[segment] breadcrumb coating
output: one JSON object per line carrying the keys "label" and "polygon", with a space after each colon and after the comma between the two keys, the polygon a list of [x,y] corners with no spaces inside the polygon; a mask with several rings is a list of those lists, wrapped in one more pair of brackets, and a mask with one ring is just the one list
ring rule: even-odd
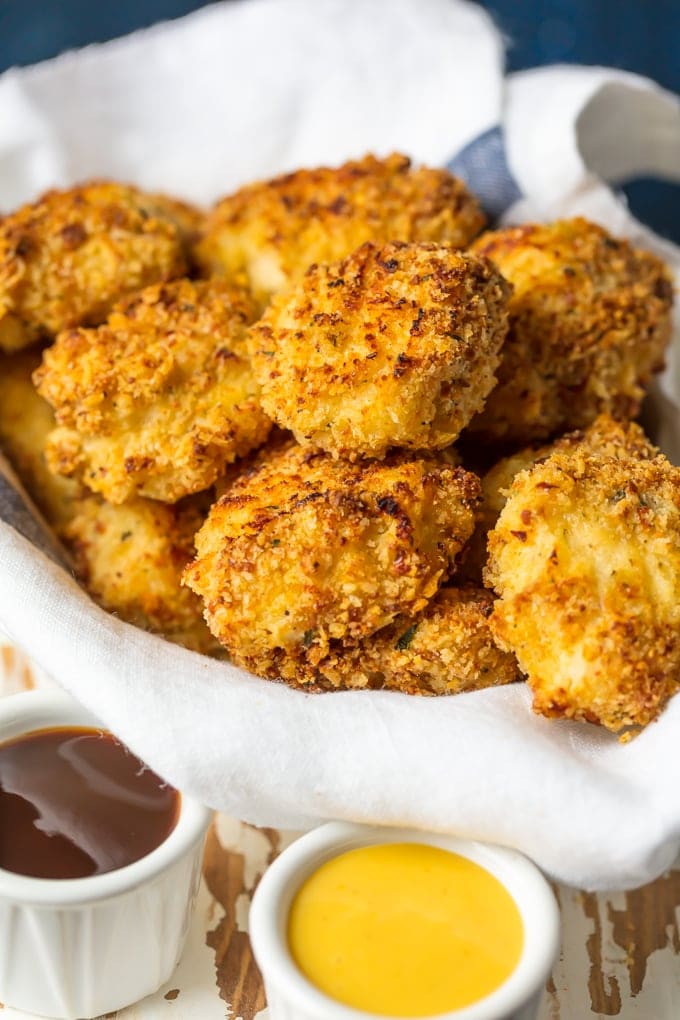
{"label": "breadcrumb coating", "polygon": [[300,684],[311,684],[316,689],[389,689],[408,694],[437,695],[455,694],[513,682],[521,678],[514,654],[498,649],[490,630],[488,620],[495,600],[490,592],[480,588],[469,586],[460,588],[442,588],[422,611],[414,617],[399,616],[391,625],[364,639],[356,647],[336,648],[313,669],[293,662],[294,675]]}
{"label": "breadcrumb coating", "polygon": [[29,351],[0,357],[0,444],[29,494],[71,554],[78,579],[98,605],[129,622],[191,649],[213,654],[219,647],[203,620],[201,599],[180,584],[181,572],[193,556],[193,537],[207,516],[208,504],[204,495],[171,507],[150,500],[135,499],[121,506],[113,506],[94,496],[87,496],[75,481],[51,474],[44,460],[46,438],[55,424],[51,407],[37,394],[30,376],[40,362],[40,352]]}
{"label": "breadcrumb coating", "polygon": [[65,190],[50,190],[38,200],[0,219],[0,350],[15,351],[71,327],[102,323],[116,300],[148,284],[181,276],[186,270],[185,246],[200,227],[199,214],[185,203],[159,195],[148,195],[136,188],[111,182],[94,181]]}
{"label": "breadcrumb coating", "polygon": [[246,457],[238,460],[229,465],[213,487],[214,496],[213,503],[217,502],[226,494],[236,482],[243,483],[246,478],[256,473],[276,455],[295,444],[292,434],[273,425],[264,443],[255,451]]}
{"label": "breadcrumb coating", "polygon": [[205,210],[178,198],[161,193],[153,193],[148,196],[149,207],[157,217],[170,220],[177,229],[183,248],[185,256],[191,261],[191,252],[205,230],[206,214]]}
{"label": "breadcrumb coating", "polygon": [[491,439],[519,443],[543,440],[566,430],[586,427],[599,413],[608,412],[618,418],[635,418],[651,375],[663,367],[664,352],[670,338],[673,285],[669,271],[655,255],[634,249],[627,241],[615,239],[602,228],[579,218],[546,225],[526,225],[483,234],[471,249],[492,259],[514,288],[509,305],[510,327],[498,373],[498,383],[470,430]]}
{"label": "breadcrumb coating", "polygon": [[63,537],[73,555],[78,577],[91,596],[100,606],[124,620],[192,650],[211,654],[219,648],[203,619],[200,598],[181,584],[182,571],[193,556],[193,538],[205,519],[208,508],[204,498],[194,497],[172,506],[145,499],[133,499],[121,506],[112,506],[94,495],[76,502],[74,517],[63,530]]}
{"label": "breadcrumb coating", "polygon": [[138,494],[170,503],[211,486],[229,463],[263,443],[272,425],[262,410],[245,347],[245,331],[254,314],[249,296],[219,280],[194,282],[183,280],[152,286],[118,304],[101,328],[65,331],[45,353],[42,367],[34,376],[42,395],[54,406],[59,427],[50,436],[47,454],[51,470],[79,478],[114,504]]}
{"label": "breadcrumb coating", "polygon": [[208,217],[205,235],[195,252],[198,261],[207,273],[224,274],[236,283],[250,286],[257,300],[264,306],[272,295],[301,277],[312,263],[338,261],[365,242],[412,241],[444,242],[463,248],[480,232],[485,222],[477,201],[462,182],[443,169],[413,168],[407,156],[395,154],[381,160],[371,155],[335,168],[305,169],[270,180],[252,184],[221,200]]}
{"label": "breadcrumb coating", "polygon": [[486,259],[459,253],[447,246],[393,242],[380,247],[368,242],[338,264],[313,266],[296,286],[278,295],[262,318],[249,332],[249,347],[265,410],[280,426],[291,429],[300,443],[316,446],[342,457],[383,457],[389,448],[440,449],[451,444],[483,403],[494,384],[500,349],[506,333],[508,286]]}
{"label": "breadcrumb coating", "polygon": [[72,517],[76,500],[81,493],[81,486],[72,480],[52,474],[47,465],[44,452],[47,438],[55,423],[51,407],[37,392],[32,382],[32,373],[41,363],[41,352],[27,351],[9,355],[0,355],[0,445],[22,483],[48,523],[57,530]]}
{"label": "breadcrumb coating", "polygon": [[480,484],[474,476],[424,455],[416,457],[394,455],[383,462],[351,463],[293,445],[257,462],[212,509],[196,540],[197,558],[185,573],[185,583],[204,598],[209,627],[237,663],[263,676],[279,677],[291,660],[315,664],[328,653],[332,641],[355,642],[390,624],[399,614],[420,612],[455,567],[455,558],[472,531]]}
{"label": "breadcrumb coating", "polygon": [[660,455],[648,460],[626,455],[622,448],[612,457],[584,446],[560,450],[515,477],[496,526],[489,536],[486,581],[500,595],[489,622],[500,646],[514,651],[534,693],[534,709],[543,715],[587,720],[617,731],[629,726],[642,727],[655,718],[669,697],[677,691],[680,674],[680,471]]}
{"label": "breadcrumb coating", "polygon": [[556,451],[580,453],[584,450],[601,457],[652,459],[661,452],[649,440],[640,426],[630,422],[618,422],[608,415],[601,415],[584,431],[575,431],[550,444],[537,447],[528,447],[500,460],[481,477],[482,497],[476,529],[466,549],[461,566],[461,573],[470,580],[480,581],[486,560],[487,544],[487,535],[494,527],[505,505],[509,490],[516,475]]}

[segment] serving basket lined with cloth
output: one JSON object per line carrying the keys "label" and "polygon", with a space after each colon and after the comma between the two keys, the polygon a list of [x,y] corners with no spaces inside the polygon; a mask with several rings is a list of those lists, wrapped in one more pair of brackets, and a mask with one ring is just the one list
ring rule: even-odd
{"label": "serving basket lined with cloth", "polygon": [[[461,0],[375,0],[355,5],[339,0],[244,0],[214,5],[184,19],[26,69],[15,69],[0,77],[0,207],[6,211],[47,189],[94,177],[109,177],[205,203],[246,182],[303,166],[335,164],[370,151],[383,155],[397,149],[431,165],[448,165],[467,180],[494,221],[510,223],[583,215],[661,255],[678,275],[680,250],[635,221],[615,187],[631,177],[655,175],[680,182],[680,101],[644,78],[603,68],[554,67],[503,78],[503,41],[482,9]],[[517,684],[445,698],[416,698],[388,691],[346,691],[323,696],[290,689],[140,631],[98,608],[78,586],[5,468],[0,468],[0,626],[53,678],[77,697],[169,782],[215,808],[256,824],[301,829],[331,818],[440,830],[517,847],[560,881],[585,888],[621,888],[645,883],[671,864],[680,846],[679,764],[680,698],[673,698],[659,719],[629,743],[586,723],[551,721],[533,714],[527,685]],[[677,341],[646,409],[656,440],[672,462],[680,464],[680,376]]]}

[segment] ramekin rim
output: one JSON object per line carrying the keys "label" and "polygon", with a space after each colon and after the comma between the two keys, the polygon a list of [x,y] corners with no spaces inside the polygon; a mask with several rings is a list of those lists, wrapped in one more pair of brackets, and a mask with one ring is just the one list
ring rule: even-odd
{"label": "ramekin rim", "polygon": [[[450,849],[483,865],[503,883],[517,903],[525,929],[525,942],[519,963],[500,987],[470,1006],[429,1017],[426,1020],[496,1020],[525,1005],[541,988],[557,955],[560,933],[560,916],[555,897],[547,881],[535,864],[513,848],[440,833],[429,832],[408,827],[390,828],[345,822],[329,822],[300,837],[272,863],[259,883],[251,904],[249,927],[253,952],[266,982],[299,1008],[326,1020],[399,1020],[393,1017],[361,1011],[333,1000],[313,985],[297,967],[288,949],[280,911],[287,915],[294,893],[307,876],[324,861],[356,847],[378,843],[419,842]],[[533,905],[533,923],[529,924],[530,906],[517,897],[516,890],[523,885],[531,893]],[[544,921],[539,931],[538,916]],[[516,877],[507,881],[512,872]]]}

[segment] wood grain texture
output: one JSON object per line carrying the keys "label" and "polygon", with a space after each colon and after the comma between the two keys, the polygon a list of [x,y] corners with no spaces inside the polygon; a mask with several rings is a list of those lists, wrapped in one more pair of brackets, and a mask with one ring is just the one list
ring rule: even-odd
{"label": "wood grain texture", "polygon": [[676,956],[680,954],[680,934],[678,928],[678,914],[680,910],[680,872],[674,871],[661,877],[655,882],[624,894],[624,906],[618,909],[610,902],[607,906],[608,917],[612,925],[612,936],[614,943],[624,949],[629,980],[630,995],[637,996],[644,986],[650,957],[656,952],[669,948]]}
{"label": "wood grain texture", "polygon": [[225,849],[220,842],[214,825],[208,833],[204,863],[204,879],[212,896],[223,909],[223,916],[215,928],[207,932],[206,941],[215,954],[215,971],[219,994],[231,1008],[232,1012],[246,1020],[253,1020],[266,1004],[260,974],[254,961],[247,933],[238,929],[236,913],[239,897],[246,895],[249,899],[252,892],[247,886],[245,880],[245,862],[243,854]]}
{"label": "wood grain texture", "polygon": [[599,903],[596,896],[584,894],[582,898],[582,907],[585,918],[592,921],[593,929],[586,941],[586,946],[590,963],[588,978],[588,987],[592,1012],[599,1012],[608,1016],[619,1014],[621,1009],[621,996],[618,981],[614,974],[606,974],[603,964],[603,937]]}
{"label": "wood grain texture", "polygon": [[545,1005],[540,1020],[582,1020],[593,1017],[616,1017],[620,1020],[676,1020],[680,1015],[680,938],[678,934],[680,915],[680,872],[675,870],[636,890],[596,895],[562,887],[557,891],[562,915],[563,947],[547,990]]}

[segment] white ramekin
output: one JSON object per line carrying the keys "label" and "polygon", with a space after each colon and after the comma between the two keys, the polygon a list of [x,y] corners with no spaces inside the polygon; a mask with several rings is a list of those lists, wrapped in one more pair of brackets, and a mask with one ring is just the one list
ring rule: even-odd
{"label": "white ramekin", "polygon": [[[180,957],[188,929],[200,877],[204,838],[212,814],[208,809],[182,796],[178,822],[168,838],[148,855],[127,866],[105,874],[77,879],[53,880],[28,877],[0,869],[0,1002],[28,1012],[67,1020],[90,1018],[115,1011],[154,992],[169,978]],[[0,699],[0,742],[47,726],[97,726],[102,725],[76,701],[61,692],[31,691]]]}
{"label": "white ramekin", "polygon": [[323,994],[300,973],[290,954],[287,942],[287,920],[294,895],[306,878],[324,862],[348,850],[378,843],[408,842],[423,843],[453,851],[481,865],[498,878],[513,897],[521,913],[525,931],[524,947],[519,963],[509,978],[494,992],[471,1006],[439,1015],[440,1020],[535,1020],[544,986],[556,956],[559,944],[559,913],[554,895],[539,870],[521,854],[506,848],[403,828],[390,829],[342,823],[330,823],[310,832],[288,847],[266,872],[255,893],[250,914],[250,935],[254,954],[264,979],[271,1020],[386,1020],[341,1004]]}

